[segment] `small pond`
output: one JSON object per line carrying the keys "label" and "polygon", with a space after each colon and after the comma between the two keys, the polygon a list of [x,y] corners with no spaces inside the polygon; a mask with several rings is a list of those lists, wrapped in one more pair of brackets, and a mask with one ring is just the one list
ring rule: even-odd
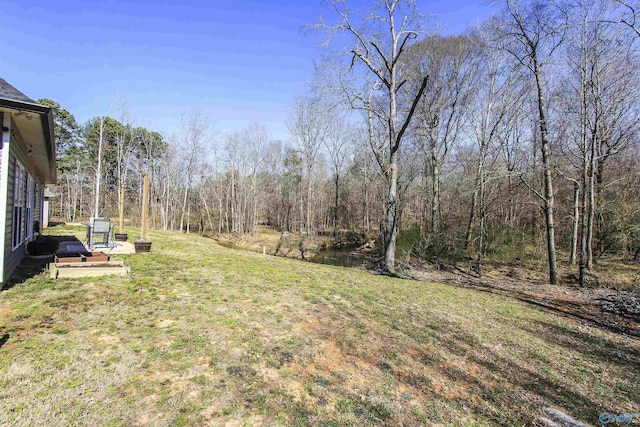
{"label": "small pond", "polygon": [[366,268],[371,266],[372,262],[361,254],[352,251],[354,249],[334,248],[330,248],[318,252],[314,258],[308,260],[308,261],[321,264],[348,267],[362,267]]}
{"label": "small pond", "polygon": [[[361,254],[353,251],[353,248],[328,248],[330,249],[321,250],[312,258],[305,259],[304,261],[321,264],[345,267],[362,267],[367,268],[372,266],[373,262]],[[217,241],[218,244],[229,249],[251,251],[246,248],[227,241]]]}
{"label": "small pond", "polygon": [[233,243],[229,241],[218,241],[220,240],[216,241],[217,244],[226,248],[233,249],[249,251],[249,250]]}

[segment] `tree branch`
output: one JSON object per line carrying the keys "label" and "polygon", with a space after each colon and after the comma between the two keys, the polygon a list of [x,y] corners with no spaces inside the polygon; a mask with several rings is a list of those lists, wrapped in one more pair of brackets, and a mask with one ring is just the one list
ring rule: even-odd
{"label": "tree branch", "polygon": [[395,58],[394,59],[391,66],[395,66],[397,62],[401,56],[408,40],[417,38],[417,33],[411,31],[406,33],[406,35],[399,48]]}
{"label": "tree branch", "polygon": [[523,173],[521,173],[517,176],[519,176],[521,182],[531,191],[542,200],[546,202],[546,198],[538,191],[532,187],[525,181],[523,177]]}
{"label": "tree branch", "polygon": [[424,92],[428,82],[429,76],[424,76],[420,88],[416,96],[413,101],[410,109],[400,130],[396,136],[396,140],[390,152],[394,152],[398,149],[402,137],[408,127],[411,120],[415,112],[417,106]]}

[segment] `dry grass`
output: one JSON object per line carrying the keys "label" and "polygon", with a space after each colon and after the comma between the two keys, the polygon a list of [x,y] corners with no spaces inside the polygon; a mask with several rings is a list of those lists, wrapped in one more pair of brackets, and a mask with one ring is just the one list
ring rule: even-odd
{"label": "dry grass", "polygon": [[[544,406],[553,406],[585,422],[596,425],[599,412],[640,412],[640,342],[551,314],[506,297],[438,284],[387,278],[352,269],[325,266],[221,248],[208,239],[175,234],[151,233],[153,252],[122,257],[132,269],[131,277],[52,281],[41,275],[0,294],[0,335],[9,334],[9,340],[0,349],[0,425],[142,425],[165,426],[196,425],[321,425],[325,426],[408,425],[532,425]],[[56,232],[82,234],[81,229],[62,228]]]}

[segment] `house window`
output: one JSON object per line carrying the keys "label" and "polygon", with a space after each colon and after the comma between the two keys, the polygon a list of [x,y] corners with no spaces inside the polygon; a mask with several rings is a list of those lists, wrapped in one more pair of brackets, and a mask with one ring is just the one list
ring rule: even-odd
{"label": "house window", "polygon": [[33,222],[32,215],[34,204],[34,180],[26,171],[20,163],[16,161],[15,169],[13,207],[12,245],[12,249],[16,249],[26,240],[31,238]]}
{"label": "house window", "polygon": [[25,206],[25,225],[24,240],[29,240],[32,238],[33,230],[33,209],[35,206],[35,184],[34,180],[31,175],[27,174],[27,194]]}

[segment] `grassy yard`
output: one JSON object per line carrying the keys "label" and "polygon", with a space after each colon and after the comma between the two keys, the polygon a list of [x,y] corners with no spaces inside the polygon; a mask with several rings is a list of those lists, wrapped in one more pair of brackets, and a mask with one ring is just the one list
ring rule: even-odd
{"label": "grassy yard", "polygon": [[[313,425],[329,426],[406,425],[532,425],[548,405],[595,426],[600,413],[640,413],[640,342],[549,313],[509,298],[446,285],[388,278],[352,269],[325,266],[227,249],[200,237],[150,232],[154,252],[120,257],[132,268],[131,276],[53,281],[43,274],[0,294],[0,335],[10,335],[0,350],[0,425],[200,426]],[[82,235],[81,228],[55,228],[49,232]]]}

